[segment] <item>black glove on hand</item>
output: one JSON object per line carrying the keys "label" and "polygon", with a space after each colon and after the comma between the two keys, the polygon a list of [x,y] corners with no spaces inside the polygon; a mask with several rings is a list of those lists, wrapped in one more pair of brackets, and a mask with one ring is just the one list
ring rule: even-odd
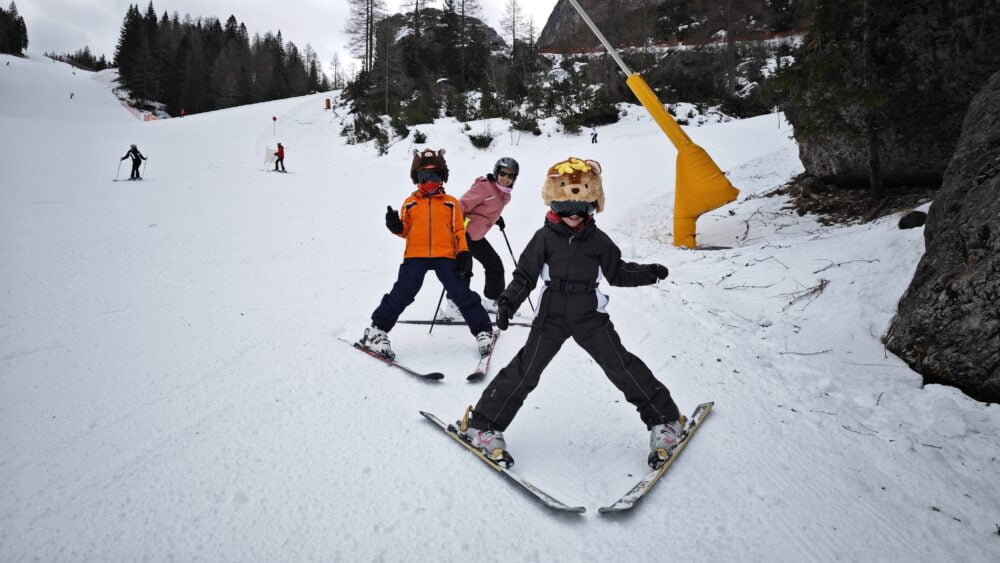
{"label": "black glove on hand", "polygon": [[648,266],[650,272],[659,280],[667,278],[669,274],[668,268],[660,264],[655,264],[655,263]]}
{"label": "black glove on hand", "polygon": [[466,251],[457,253],[456,258],[457,265],[456,266],[459,276],[463,278],[471,273],[472,269],[472,258],[470,253]]}
{"label": "black glove on hand", "polygon": [[502,232],[505,228],[505,222],[502,216],[499,216],[496,222],[496,224]]}
{"label": "black glove on hand", "polygon": [[514,311],[506,299],[500,298],[497,303],[496,326],[502,330],[507,330],[509,326],[509,320],[513,317]]}
{"label": "black glove on hand", "polygon": [[394,234],[398,234],[402,233],[404,226],[398,214],[391,206],[387,206],[387,210],[385,218],[387,228]]}

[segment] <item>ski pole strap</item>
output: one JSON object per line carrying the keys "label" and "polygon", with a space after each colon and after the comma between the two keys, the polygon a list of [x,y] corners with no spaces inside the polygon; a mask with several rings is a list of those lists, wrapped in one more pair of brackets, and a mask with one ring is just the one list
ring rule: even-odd
{"label": "ski pole strap", "polygon": [[546,280],[546,285],[548,289],[557,293],[569,294],[580,293],[585,293],[593,291],[599,286],[596,280],[581,281],[577,280],[558,279]]}

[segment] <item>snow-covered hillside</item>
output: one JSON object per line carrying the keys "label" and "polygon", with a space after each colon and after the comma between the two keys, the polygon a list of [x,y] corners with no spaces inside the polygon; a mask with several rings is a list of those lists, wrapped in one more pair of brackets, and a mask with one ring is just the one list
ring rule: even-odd
{"label": "snow-covered hillside", "polygon": [[[657,286],[607,289],[610,314],[626,345],[668,385],[683,412],[711,399],[716,408],[663,481],[628,515],[607,517],[594,510],[615,500],[644,472],[648,433],[636,414],[579,346],[567,342],[505,436],[520,473],[566,502],[589,507],[584,516],[555,514],[519,491],[421,419],[418,409],[455,420],[486,386],[464,380],[478,358],[474,340],[463,327],[397,326],[390,335],[399,359],[410,365],[447,374],[442,383],[426,383],[384,366],[338,340],[359,338],[376,304],[394,282],[404,243],[384,229],[385,205],[398,206],[409,192],[410,141],[399,142],[382,158],[371,147],[343,145],[342,110],[324,111],[322,94],[157,122],[141,123],[125,111],[99,78],[46,59],[0,56],[0,535],[0,560],[479,561],[817,560],[878,561],[995,561],[1000,550],[1000,407],[974,402],[952,388],[928,385],[879,343],[923,249],[921,230],[898,231],[894,217],[868,225],[829,228],[783,209],[780,199],[760,197],[801,170],[788,126],[777,114],[688,130],[742,189],[740,200],[699,220],[700,242],[729,250],[688,252],[670,245],[675,150],[638,106],[591,145],[587,135],[564,137],[548,122],[541,137],[500,138],[488,152],[473,148],[453,119],[419,127],[433,148],[448,148],[449,192],[458,196],[501,155],[517,157],[523,170],[504,218],[516,253],[543,221],[540,187],[548,166],[570,155],[596,159],[604,166],[607,209],[597,221],[620,245],[627,260],[666,263],[672,275]],[[143,182],[112,182],[130,142],[149,157]],[[404,318],[430,318],[441,288],[430,275]],[[500,337],[491,373],[507,364],[529,329],[511,328]],[[285,144],[287,175],[263,171],[266,146]],[[495,231],[488,236],[511,268],[503,237]]]}

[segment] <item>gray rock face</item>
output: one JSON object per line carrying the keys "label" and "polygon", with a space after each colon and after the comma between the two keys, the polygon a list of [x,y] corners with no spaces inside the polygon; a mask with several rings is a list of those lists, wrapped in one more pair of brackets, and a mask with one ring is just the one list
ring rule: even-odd
{"label": "gray rock face", "polygon": [[[934,127],[921,132],[902,133],[891,128],[882,129],[879,147],[881,168],[884,179],[888,185],[937,185],[942,181],[942,175],[953,153],[961,125],[961,116],[938,115],[939,120]],[[826,181],[845,186],[865,186],[869,184],[868,153],[867,144],[861,135],[829,132],[821,137],[798,139],[800,160],[810,173]],[[795,125],[797,118],[795,103],[790,103],[785,109],[789,122]],[[863,119],[860,113],[850,122],[856,129],[863,130]]]}
{"label": "gray rock face", "polygon": [[[593,49],[600,46],[599,41],[582,20],[568,0],[558,0],[537,40],[537,47],[542,50],[551,49],[565,52],[580,49]],[[614,45],[619,45],[633,41],[643,41],[643,34],[633,25],[629,25],[630,19],[635,19],[635,12],[643,8],[643,0],[578,0],[579,4]]]}
{"label": "gray rock face", "polygon": [[930,209],[925,230],[926,250],[909,288],[900,300],[897,314],[886,336],[886,346],[924,376],[925,382],[954,385],[978,400],[1000,403],[1000,73],[995,73],[974,99],[965,118],[957,149],[945,173],[943,187]]}

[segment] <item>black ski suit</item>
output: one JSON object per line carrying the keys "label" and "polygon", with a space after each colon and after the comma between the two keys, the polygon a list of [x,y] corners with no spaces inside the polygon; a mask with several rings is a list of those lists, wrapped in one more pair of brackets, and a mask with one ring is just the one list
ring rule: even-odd
{"label": "black ski suit", "polygon": [[679,412],[667,388],[657,380],[643,362],[625,349],[607,314],[602,309],[608,298],[596,290],[602,273],[611,285],[629,287],[653,284],[657,279],[650,266],[621,261],[620,249],[590,219],[580,233],[563,223],[546,219],[546,224],[537,231],[520,256],[512,281],[500,296],[498,303],[507,302],[514,312],[521,305],[542,275],[547,286],[542,295],[538,312],[525,344],[510,363],[500,371],[485,390],[475,407],[469,424],[474,428],[505,431],[527,396],[537,385],[542,372],[568,337],[572,337],[597,363],[616,387],[624,393],[626,400],[635,406],[647,427],[678,420]]}
{"label": "black ski suit", "polygon": [[141,179],[139,171],[141,162],[146,159],[137,148],[133,147],[119,160],[124,160],[130,157],[132,158],[132,168],[130,176],[130,180]]}

